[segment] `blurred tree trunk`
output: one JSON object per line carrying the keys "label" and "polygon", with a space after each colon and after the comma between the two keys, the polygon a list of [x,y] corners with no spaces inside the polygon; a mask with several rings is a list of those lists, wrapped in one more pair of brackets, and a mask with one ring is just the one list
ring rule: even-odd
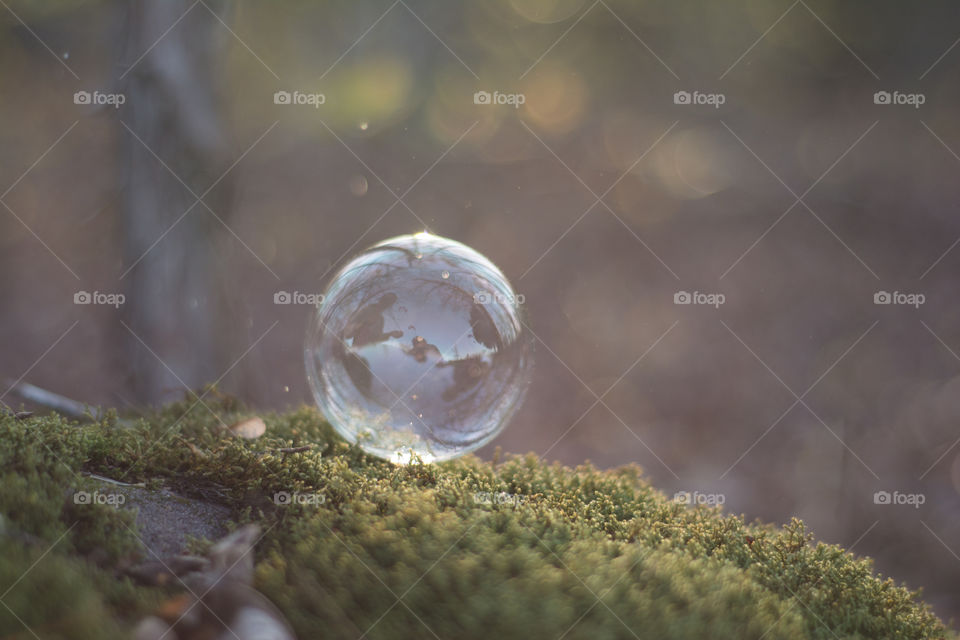
{"label": "blurred tree trunk", "polygon": [[[137,337],[124,330],[132,388],[139,402],[154,403],[181,396],[184,384],[194,388],[216,379],[223,371],[215,359],[218,351],[216,325],[219,303],[217,248],[223,227],[198,198],[220,179],[229,166],[218,96],[226,30],[206,7],[179,0],[122,3],[126,12],[121,89],[127,97],[119,139],[125,172],[122,201],[124,228],[124,287],[126,291],[125,320]],[[226,221],[232,192],[227,176],[203,199],[215,213]],[[220,12],[223,3],[207,2],[210,9]]]}

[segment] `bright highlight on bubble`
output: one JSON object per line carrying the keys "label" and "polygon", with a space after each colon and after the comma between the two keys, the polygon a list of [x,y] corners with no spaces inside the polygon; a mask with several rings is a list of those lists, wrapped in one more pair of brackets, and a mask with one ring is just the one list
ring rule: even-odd
{"label": "bright highlight on bubble", "polygon": [[532,343],[521,321],[521,302],[500,270],[484,256],[459,242],[424,233],[388,239],[353,258],[334,278],[308,327],[305,349],[306,373],[318,406],[340,435],[369,453],[404,465],[417,457],[425,463],[446,460],[479,448],[500,433],[520,406],[529,383],[532,364]]}

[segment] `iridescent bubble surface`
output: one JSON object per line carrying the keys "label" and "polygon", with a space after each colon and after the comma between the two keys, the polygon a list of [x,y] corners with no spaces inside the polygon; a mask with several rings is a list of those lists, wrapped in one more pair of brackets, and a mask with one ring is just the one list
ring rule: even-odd
{"label": "iridescent bubble surface", "polygon": [[503,273],[485,257],[459,242],[422,232],[383,241],[355,257],[334,277],[308,327],[305,350],[307,376],[318,406],[340,434],[369,453],[403,464],[417,456],[425,462],[443,461],[476,449],[494,438],[506,425],[522,401],[529,383],[532,364],[532,343],[521,321],[521,304]]}

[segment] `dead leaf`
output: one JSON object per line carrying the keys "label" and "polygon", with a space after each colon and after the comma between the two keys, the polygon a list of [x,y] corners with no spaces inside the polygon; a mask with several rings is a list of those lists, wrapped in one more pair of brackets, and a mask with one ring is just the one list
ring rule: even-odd
{"label": "dead leaf", "polygon": [[209,570],[211,562],[206,558],[182,555],[169,558],[165,561],[155,560],[148,560],[128,569],[124,572],[140,584],[159,586],[174,583],[175,578],[187,576],[192,573],[197,573]]}
{"label": "dead leaf", "polygon": [[260,537],[261,528],[253,523],[241,527],[219,541],[209,549],[208,555],[212,563],[212,570],[219,576],[228,575],[230,579],[245,584],[252,584],[254,566],[252,549]]}
{"label": "dead leaf", "polygon": [[197,447],[192,443],[188,441],[184,440],[184,442],[194,455],[200,458],[206,458],[209,456]]}
{"label": "dead leaf", "polygon": [[250,607],[244,607],[239,610],[231,621],[229,629],[218,636],[218,640],[230,640],[235,637],[252,640],[295,640],[293,633],[280,613],[275,611],[275,607],[269,604],[269,609]]}
{"label": "dead leaf", "polygon": [[189,594],[182,594],[173,597],[163,602],[157,612],[157,616],[171,624],[174,624],[183,617],[186,611],[191,608],[194,600]]}
{"label": "dead leaf", "polygon": [[154,616],[150,616],[145,618],[139,623],[134,631],[134,636],[135,640],[178,640],[177,635],[168,624],[159,618]]}
{"label": "dead leaf", "polygon": [[228,427],[230,433],[235,436],[247,439],[254,439],[258,438],[264,434],[266,430],[266,426],[263,420],[258,417],[254,417],[236,423]]}
{"label": "dead leaf", "polygon": [[141,640],[297,640],[279,608],[251,586],[253,578],[253,548],[262,533],[259,525],[249,524],[238,529],[216,543],[209,550],[207,558],[185,556],[144,564],[145,574],[156,574],[158,564],[164,567],[166,576],[172,578],[182,570],[187,572],[182,583],[189,592],[170,598],[163,602],[155,614],[142,620],[136,629],[135,638]]}

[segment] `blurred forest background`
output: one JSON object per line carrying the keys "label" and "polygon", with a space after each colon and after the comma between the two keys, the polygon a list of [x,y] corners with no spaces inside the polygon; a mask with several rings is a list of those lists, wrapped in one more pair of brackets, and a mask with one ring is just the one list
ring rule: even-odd
{"label": "blurred forest background", "polygon": [[[637,462],[662,490],[723,494],[726,510],[777,523],[799,515],[824,539],[876,557],[879,571],[921,588],[945,618],[960,613],[960,297],[957,293],[960,177],[960,5],[950,2],[629,2],[622,0],[493,0],[482,2],[113,2],[0,1],[0,377],[29,382],[95,405],[131,409],[172,400],[210,381],[264,410],[310,403],[301,357],[308,306],[273,304],[276,292],[321,292],[339,263],[377,240],[425,229],[472,245],[499,265],[525,297],[529,325],[537,335],[536,375],[525,407],[494,445],[576,465],[588,459],[602,468]],[[723,293],[722,307],[673,304],[677,291]],[[877,291],[923,293],[923,306],[875,305]],[[874,503],[877,491],[924,494],[921,507]],[[123,306],[73,303],[78,291],[124,294]],[[476,91],[523,94],[523,105],[475,104]],[[923,94],[923,105],[875,104],[877,91]],[[723,94],[723,105],[675,103],[677,91]],[[120,106],[75,103],[76,92],[124,95]],[[324,95],[323,105],[275,103],[277,92]]]}

